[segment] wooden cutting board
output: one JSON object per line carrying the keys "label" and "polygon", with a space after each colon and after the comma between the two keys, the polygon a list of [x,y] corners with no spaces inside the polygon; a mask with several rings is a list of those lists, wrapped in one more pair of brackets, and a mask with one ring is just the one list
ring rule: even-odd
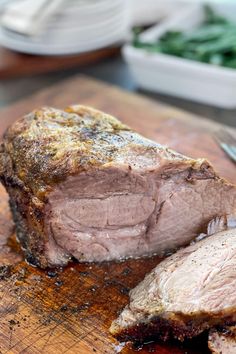
{"label": "wooden cutting board", "polygon": [[[67,268],[48,272],[33,268],[25,263],[14,237],[13,226],[7,203],[7,196],[3,188],[0,188],[0,315],[0,353],[59,353],[98,354],[135,353],[135,349],[130,346],[123,347],[111,337],[108,330],[111,322],[127,302],[129,289],[135,286],[160,260],[156,257],[151,259],[128,261],[119,264],[111,263],[85,265],[71,263]],[[236,182],[236,168],[219,148],[212,137],[212,132],[219,128],[217,124],[137,95],[122,91],[114,87],[83,77],[76,77],[38,93],[0,112],[0,134],[15,119],[41,105],[50,105],[61,108],[74,103],[86,104],[113,114],[139,132],[152,139],[168,145],[182,153],[195,157],[208,157],[221,174],[232,182]],[[148,345],[139,350],[141,354],[155,352],[160,354],[207,353],[206,337],[202,337],[196,341],[181,345],[177,343]]]}

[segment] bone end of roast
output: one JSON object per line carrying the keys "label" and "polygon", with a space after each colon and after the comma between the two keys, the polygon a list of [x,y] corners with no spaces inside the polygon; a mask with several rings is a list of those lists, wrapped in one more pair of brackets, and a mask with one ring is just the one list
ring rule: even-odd
{"label": "bone end of roast", "polygon": [[145,138],[133,131],[114,117],[89,107],[77,105],[63,110],[46,107],[36,110],[17,121],[6,131],[0,151],[0,177],[10,196],[10,203],[17,229],[17,236],[29,261],[42,267],[64,265],[72,258],[85,262],[118,260],[130,257],[139,257],[166,253],[189,243],[214,216],[232,213],[236,205],[236,188],[219,177],[209,163],[204,159],[191,159]]}

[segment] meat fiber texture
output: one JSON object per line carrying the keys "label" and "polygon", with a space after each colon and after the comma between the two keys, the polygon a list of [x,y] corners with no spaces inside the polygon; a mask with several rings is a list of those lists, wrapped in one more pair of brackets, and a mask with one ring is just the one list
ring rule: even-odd
{"label": "meat fiber texture", "polygon": [[121,313],[118,319],[113,322],[110,330],[112,334],[122,340],[144,341],[153,337],[165,340],[172,338],[182,340],[196,336],[214,326],[229,324],[236,324],[236,221],[235,217],[221,217],[213,220],[208,227],[208,232],[202,240],[180,250],[160,263],[139,285],[130,292],[130,302]]}
{"label": "meat fiber texture", "polygon": [[209,348],[213,354],[235,354],[236,352],[236,326],[228,326],[230,327],[223,328],[217,329],[219,330],[213,329],[211,330],[209,336],[208,344]]}
{"label": "meat fiber texture", "polygon": [[64,111],[47,107],[36,110],[15,122],[5,133],[0,153],[0,177],[10,196],[10,204],[17,230],[17,236],[29,261],[42,267],[66,265],[73,257],[82,262],[118,260],[130,257],[138,257],[166,253],[189,243],[214,216],[232,213],[236,207],[236,188],[219,177],[206,159],[191,159],[145,138],[136,133],[112,116],[88,107],[77,105],[68,108]]}

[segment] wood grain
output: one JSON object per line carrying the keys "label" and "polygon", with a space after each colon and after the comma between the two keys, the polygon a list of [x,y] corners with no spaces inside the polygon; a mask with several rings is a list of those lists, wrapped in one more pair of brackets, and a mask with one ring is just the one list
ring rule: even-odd
{"label": "wood grain", "polygon": [[[160,260],[156,257],[149,259],[123,262],[118,264],[112,262],[100,265],[70,264],[67,268],[54,271],[43,271],[27,265],[22,259],[22,255],[12,233],[12,224],[7,203],[7,196],[3,188],[0,188],[0,244],[1,248],[0,257],[0,353],[44,353],[115,354],[119,352],[123,354],[132,354],[136,351],[129,346],[122,347],[110,335],[108,331],[111,322],[126,303],[128,299],[128,290],[136,285]],[[148,137],[170,146],[185,154],[195,157],[207,157],[213,162],[219,172],[231,181],[236,182],[235,166],[217,146],[211,134],[218,128],[216,124],[182,111],[161,104],[84,77],[78,77],[45,90],[0,112],[0,134],[14,120],[33,109],[42,105],[50,105],[61,108],[74,103],[87,104],[115,115],[133,128]],[[140,349],[139,353],[155,352],[160,354],[207,353],[206,339],[202,338],[197,341],[188,343],[181,347],[179,343],[149,345]]]}
{"label": "wood grain", "polygon": [[2,47],[0,47],[0,79],[6,79],[25,76],[45,73],[52,72],[59,70],[64,70],[69,69],[74,67],[83,66],[95,63],[103,59],[117,55],[120,51],[119,47],[114,47],[106,48],[90,52],[75,55],[57,56],[42,56],[23,54],[12,51]]}

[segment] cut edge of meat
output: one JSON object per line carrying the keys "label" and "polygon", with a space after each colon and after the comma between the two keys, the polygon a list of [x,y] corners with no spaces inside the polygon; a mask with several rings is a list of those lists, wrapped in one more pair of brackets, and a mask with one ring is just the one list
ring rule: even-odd
{"label": "cut edge of meat", "polygon": [[[156,254],[163,255],[175,251],[181,246],[189,244],[211,218],[222,211],[231,210],[235,199],[234,187],[226,184],[220,179],[205,178],[197,179],[192,171],[192,182],[185,184],[185,180],[189,175],[189,169],[179,172],[177,185],[167,189],[168,181],[160,179],[164,183],[167,190],[163,195],[164,200],[155,200],[155,196],[148,194],[131,194],[128,198],[127,205],[131,203],[131,199],[138,198],[146,201],[144,205],[146,215],[144,220],[138,224],[132,225],[132,235],[135,230],[137,235],[126,237],[125,232],[129,232],[129,227],[118,230],[103,229],[109,234],[109,238],[102,236],[102,232],[98,230],[101,235],[92,248],[93,241],[92,237],[85,237],[85,232],[95,232],[94,224],[91,228],[79,225],[74,222],[80,209],[85,206],[87,220],[90,214],[91,208],[96,201],[94,194],[89,205],[89,210],[86,209],[86,199],[77,199],[77,203],[72,209],[69,204],[74,202],[66,199],[66,187],[67,181],[60,183],[48,197],[48,201],[45,206],[35,198],[31,199],[30,204],[26,201],[22,203],[26,196],[19,190],[9,187],[12,210],[17,227],[17,233],[23,247],[26,251],[29,262],[44,267],[65,265],[73,258],[87,262],[117,260],[132,258],[148,257]],[[184,229],[175,223],[165,231],[166,237],[164,237],[163,226],[168,225],[167,216],[173,221],[171,216],[180,213],[176,219],[182,223],[181,218],[188,217],[188,204],[182,204],[181,198],[188,198],[187,193],[191,193],[189,199],[193,198],[194,207],[196,208],[194,226],[193,221],[186,223]],[[207,207],[210,214],[202,216],[196,211],[202,207],[203,200],[199,200],[198,194],[194,190],[201,187],[204,198],[206,204],[211,197],[211,190],[218,188],[218,196],[213,197],[215,201],[213,210]],[[74,241],[77,239],[77,234],[81,236],[76,249],[76,242],[70,244],[69,240],[74,231],[75,230]],[[155,201],[155,207],[149,214],[148,199],[151,205],[153,196]],[[31,224],[27,224],[22,216],[26,213],[31,213],[31,217],[26,218],[31,220]],[[120,233],[119,240],[117,236],[113,239],[118,241],[112,246],[112,236],[113,232]],[[102,203],[105,203],[106,199],[102,199],[95,209],[102,212]],[[124,242],[131,245],[129,249],[122,250]],[[228,200],[222,206],[218,200],[220,195],[222,200]],[[128,167],[123,173],[129,175],[133,175]],[[132,218],[136,219],[139,212],[134,210]],[[28,231],[30,227],[37,230],[38,234]],[[45,219],[44,225],[42,229],[41,219]],[[117,198],[122,198],[122,194],[118,193]],[[52,222],[52,220],[60,220],[60,223]],[[183,181],[181,186],[180,179],[181,173]],[[73,199],[76,191],[73,187]],[[67,238],[68,229],[71,231]],[[63,211],[59,208],[63,204]],[[78,232],[86,230],[83,234]],[[120,206],[116,202],[116,208]],[[24,208],[28,204],[30,208]],[[91,251],[88,255],[86,250]],[[18,200],[18,207],[15,206]],[[69,179],[77,178],[73,176]],[[208,184],[208,188],[203,186]],[[160,226],[160,230],[155,231]],[[22,212],[18,213],[21,208]],[[232,193],[229,192],[233,188]]]}

